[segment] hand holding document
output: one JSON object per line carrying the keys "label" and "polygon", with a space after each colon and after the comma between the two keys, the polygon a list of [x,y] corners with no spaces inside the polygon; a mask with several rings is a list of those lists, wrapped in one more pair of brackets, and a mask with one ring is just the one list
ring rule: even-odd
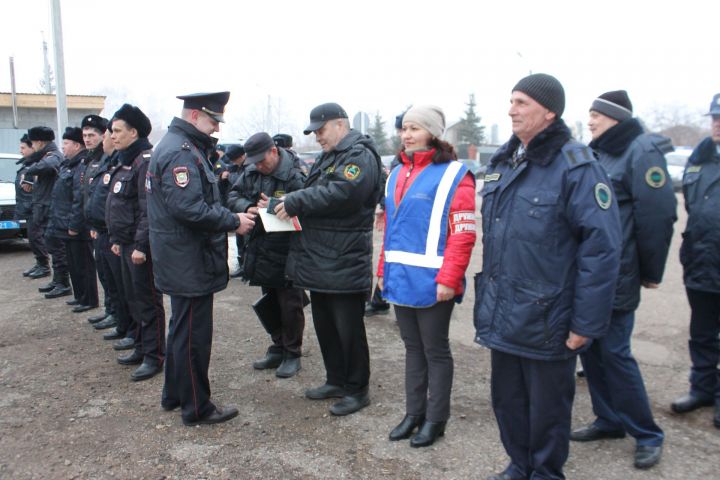
{"label": "hand holding document", "polygon": [[273,232],[296,231],[301,231],[302,229],[299,221],[297,217],[291,217],[285,220],[282,220],[276,215],[268,213],[267,208],[258,208],[258,212],[263,223],[265,231],[269,233]]}

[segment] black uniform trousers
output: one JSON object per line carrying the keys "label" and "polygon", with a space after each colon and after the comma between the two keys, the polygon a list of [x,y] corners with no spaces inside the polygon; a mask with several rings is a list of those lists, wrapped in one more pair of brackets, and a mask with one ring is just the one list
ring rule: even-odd
{"label": "black uniform trousers", "polygon": [[367,393],[370,375],[369,352],[364,321],[364,309],[366,293],[332,294],[311,291],[311,302],[314,326],[321,350],[326,371],[326,384],[343,387],[347,394]]}
{"label": "black uniform trousers", "polygon": [[74,298],[80,303],[78,305],[97,306],[99,301],[96,274],[96,264],[92,252],[92,244],[90,240],[68,239],[65,242],[69,273],[73,287]]}
{"label": "black uniform trousers", "polygon": [[211,354],[213,327],[213,294],[196,297],[188,297],[170,296],[172,310],[167,337],[168,347],[165,368],[165,379],[161,402],[165,408],[180,406],[183,420],[193,421],[206,417],[216,409],[210,398],[211,394],[208,373]]}
{"label": "black uniform trousers", "polygon": [[405,373],[406,413],[415,416],[424,416],[428,421],[435,422],[447,421],[450,415],[450,401],[454,369],[454,365],[449,343],[449,327],[454,301],[439,302],[428,308],[416,308],[395,306],[396,318],[405,347]]}
{"label": "black uniform trousers", "polygon": [[720,294],[690,289],[686,289],[691,311],[689,350],[692,364],[690,376],[691,393],[701,399],[708,400],[713,398],[720,403]]}
{"label": "black uniform trousers", "polygon": [[305,319],[303,309],[303,290],[296,288],[276,288],[262,287],[262,293],[270,295],[279,307],[281,328],[277,331],[271,333],[273,345],[269,348],[269,352],[280,353],[294,357],[300,357],[302,352],[302,345],[305,323]]}
{"label": "black uniform trousers", "polygon": [[107,267],[107,272],[109,272],[117,292],[117,302],[115,306],[113,314],[117,322],[116,328],[119,333],[128,337],[135,339],[138,334],[138,326],[134,319],[130,310],[128,297],[132,292],[126,293],[123,281],[122,266],[123,262],[122,257],[113,253],[107,232],[101,234],[106,238],[108,249],[101,249],[103,259]]}
{"label": "black uniform trousers", "polygon": [[575,390],[575,379],[576,357],[564,360],[552,361],[536,360],[493,350],[491,354],[491,386],[492,404],[500,432],[501,440],[512,462],[505,472],[513,478],[554,479],[564,479],[563,468],[568,456],[572,406]]}
{"label": "black uniform trousers", "polygon": [[118,302],[117,297],[117,288],[108,263],[106,259],[106,251],[111,254],[109,241],[107,231],[97,231],[97,237],[92,241],[97,274],[98,278],[103,289],[104,297],[104,307],[106,315],[116,315],[116,306]]}
{"label": "black uniform trousers", "polygon": [[44,238],[47,249],[52,258],[52,262],[53,278],[54,280],[58,279],[67,278],[68,270],[66,248],[64,240],[49,234],[47,228],[45,228],[45,236]]}
{"label": "black uniform trousers", "polygon": [[49,261],[48,253],[44,237],[45,229],[47,222],[36,221],[34,213],[27,221],[27,230],[30,247],[38,264],[44,265],[48,265]]}
{"label": "black uniform trousers", "polygon": [[165,358],[165,315],[162,294],[155,289],[151,255],[148,254],[145,262],[140,264],[132,264],[131,255],[134,249],[132,245],[121,245],[123,282],[130,309],[137,326],[137,336],[132,337],[136,340],[136,350],[141,349],[145,362],[161,365]]}

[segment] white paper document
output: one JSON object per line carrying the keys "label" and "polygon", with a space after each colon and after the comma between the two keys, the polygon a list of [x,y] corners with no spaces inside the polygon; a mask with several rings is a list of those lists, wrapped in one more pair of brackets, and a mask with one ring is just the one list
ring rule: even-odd
{"label": "white paper document", "polygon": [[267,213],[267,208],[259,208],[258,212],[263,223],[264,228],[266,232],[301,231],[302,229],[299,221],[297,217],[292,217],[287,220],[281,220],[276,215]]}

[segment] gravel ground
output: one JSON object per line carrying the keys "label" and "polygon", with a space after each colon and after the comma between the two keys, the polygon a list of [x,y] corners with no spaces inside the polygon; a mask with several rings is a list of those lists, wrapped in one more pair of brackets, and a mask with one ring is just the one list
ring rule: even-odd
{"label": "gravel ground", "polygon": [[[489,352],[473,343],[471,287],[466,302],[455,310],[450,334],[455,363],[452,415],[445,437],[428,449],[411,449],[407,442],[389,442],[386,435],[404,414],[403,371],[405,354],[392,314],[366,319],[371,358],[371,405],[357,414],[337,419],[329,414],[330,402],[305,400],[303,391],[324,381],[324,370],[308,309],[302,372],[292,379],[278,379],[270,372],[252,370],[251,362],[262,355],[269,341],[249,307],[260,292],[234,279],[216,298],[214,346],[210,374],[214,400],[221,404],[237,404],[241,415],[227,424],[189,428],[182,425],[178,412],[166,413],[159,406],[162,377],[136,383],[129,381],[130,368],[116,364],[116,353],[86,321],[88,314],[72,314],[63,299],[45,300],[36,290],[45,280],[26,280],[20,273],[32,263],[31,253],[24,242],[0,243],[0,261],[5,282],[0,301],[0,479],[335,479],[339,478],[448,479],[484,478],[504,468],[507,460],[500,442],[489,398]],[[634,350],[643,372],[656,419],[667,434],[663,463],[646,472],[632,468],[634,441],[627,439],[588,444],[572,444],[566,474],[571,479],[719,478],[720,473],[720,431],[712,426],[712,409],[703,409],[681,417],[670,413],[670,401],[687,390],[687,326],[689,313],[677,253],[684,216],[679,220],[664,284],[658,291],[645,292],[634,335]],[[574,426],[593,420],[587,386],[579,379],[574,414]],[[481,269],[481,249],[478,243],[468,277]]]}

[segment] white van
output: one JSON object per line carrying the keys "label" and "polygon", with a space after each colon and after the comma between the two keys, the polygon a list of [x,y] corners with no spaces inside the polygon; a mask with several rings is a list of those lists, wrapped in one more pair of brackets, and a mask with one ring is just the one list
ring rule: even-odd
{"label": "white van", "polygon": [[17,171],[20,167],[16,162],[22,157],[18,154],[0,153],[0,239],[13,238],[22,236],[26,236],[26,220],[19,221],[15,220],[15,209],[16,205],[15,190],[15,182]]}

